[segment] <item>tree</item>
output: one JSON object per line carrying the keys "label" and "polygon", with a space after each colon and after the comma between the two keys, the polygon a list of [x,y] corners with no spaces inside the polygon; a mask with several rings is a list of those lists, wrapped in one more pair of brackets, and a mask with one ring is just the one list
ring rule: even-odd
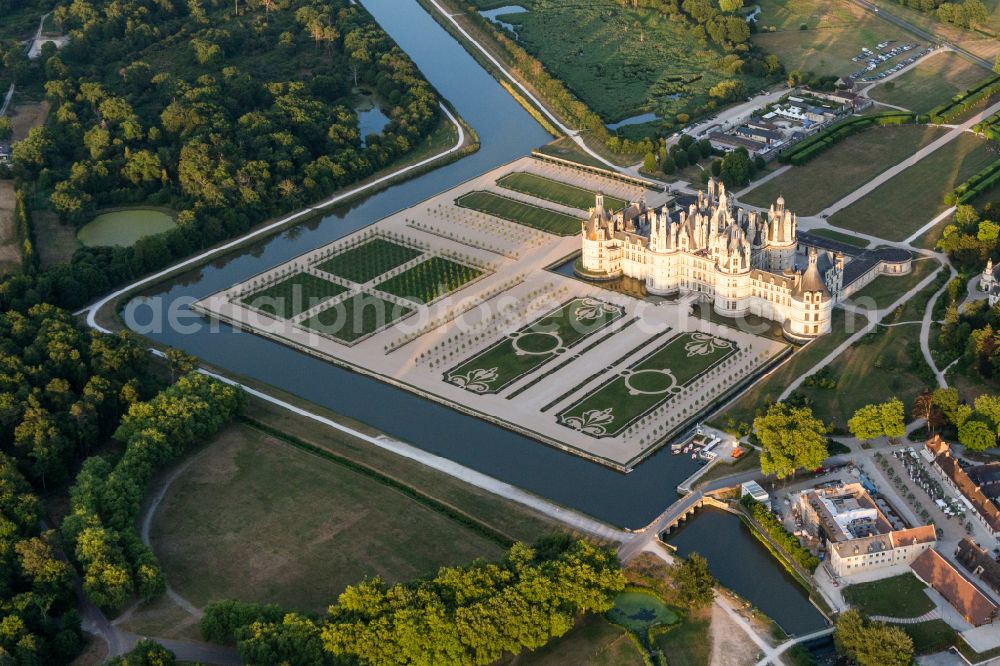
{"label": "tree", "polygon": [[652,152],[647,152],[644,158],[643,168],[646,173],[652,173],[656,171],[656,158]]}
{"label": "tree", "polygon": [[866,623],[857,610],[852,609],[842,613],[836,621],[834,637],[838,652],[846,656],[860,666],[909,666],[913,660],[913,641],[902,629],[877,622]]}
{"label": "tree", "polygon": [[774,474],[780,479],[793,474],[799,469],[814,469],[821,466],[827,455],[826,434],[828,430],[822,421],[814,417],[809,407],[793,407],[785,403],[775,403],[770,406],[765,414],[755,418],[753,425],[756,435],[762,446],[761,469],[765,474]]}
{"label": "tree", "polygon": [[905,434],[904,407],[901,401],[894,397],[883,403],[867,405],[858,409],[848,421],[848,428],[854,437],[864,440],[869,440],[884,436],[893,439],[901,437]]}
{"label": "tree", "polygon": [[109,666],[172,666],[176,663],[175,654],[152,639],[141,638],[129,653],[112,659],[105,663]]}
{"label": "tree", "polygon": [[991,428],[989,424],[979,420],[970,419],[958,427],[958,438],[960,443],[969,450],[974,451],[983,451],[996,445],[997,436],[995,431]]}
{"label": "tree", "polygon": [[5,116],[0,116],[0,140],[8,140],[12,137],[13,131],[13,126],[9,117]]}
{"label": "tree", "polygon": [[989,420],[993,427],[996,434],[1000,436],[1000,396],[985,394],[976,397],[974,402],[975,412],[979,415]]}
{"label": "tree", "polygon": [[671,570],[672,579],[679,604],[690,609],[695,609],[703,607],[711,603],[714,598],[714,588],[716,584],[716,580],[709,570],[707,560],[698,553],[693,552],[678,565]]}
{"label": "tree", "polygon": [[728,186],[737,186],[749,184],[752,174],[752,166],[748,151],[741,147],[726,154],[723,158],[720,167],[720,172],[723,182]]}
{"label": "tree", "polygon": [[945,423],[945,421],[940,409],[934,404],[932,391],[923,391],[915,398],[911,411],[911,417],[914,419],[921,419],[925,421],[929,432],[933,433]]}
{"label": "tree", "polygon": [[730,13],[735,12],[744,6],[743,4],[743,0],[720,0],[720,9],[724,12]]}
{"label": "tree", "polygon": [[956,388],[939,388],[934,391],[932,395],[932,401],[935,406],[940,409],[946,420],[957,428],[966,422],[972,413],[972,409],[967,405],[961,402]]}

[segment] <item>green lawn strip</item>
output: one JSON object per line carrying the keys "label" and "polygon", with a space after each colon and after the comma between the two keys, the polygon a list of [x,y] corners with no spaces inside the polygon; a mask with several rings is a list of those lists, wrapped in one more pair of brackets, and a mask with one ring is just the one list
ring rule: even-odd
{"label": "green lawn strip", "polygon": [[403,272],[376,284],[377,290],[419,303],[429,303],[475,279],[484,273],[480,270],[443,257],[432,257]]}
{"label": "green lawn strip", "polygon": [[995,146],[982,138],[964,133],[883,184],[859,200],[834,214],[828,221],[836,226],[895,241],[903,240],[947,208],[943,198],[958,185],[997,159]]}
{"label": "green lawn strip", "polygon": [[496,393],[521,377],[531,372],[560,353],[556,349],[566,350],[624,316],[624,308],[591,298],[576,298],[550,312],[531,324],[515,332],[516,340],[509,336],[497,342],[460,365],[445,373],[445,380],[476,393]]}
{"label": "green lawn strip", "polygon": [[669,666],[709,666],[712,648],[711,627],[711,617],[709,612],[701,612],[696,616],[689,616],[679,623],[653,633],[655,645],[664,655]]}
{"label": "green lawn strip", "polygon": [[861,248],[867,248],[869,244],[867,240],[848,234],[825,228],[821,228],[808,231],[813,235]]}
{"label": "green lawn strip", "polygon": [[421,255],[422,251],[393,242],[383,238],[373,238],[356,247],[344,251],[316,265],[318,269],[358,283],[365,283],[384,273]]}
{"label": "green lawn strip", "polygon": [[[737,350],[733,342],[712,336],[698,337],[706,334],[684,333],[675,337],[643,359],[628,368],[630,372],[627,377],[620,374],[602,385],[595,391],[559,414],[559,422],[597,437],[614,437],[644,414],[670,398],[675,391],[722,361]],[[677,382],[672,385],[669,376],[658,370],[669,370]],[[703,348],[703,353],[686,350],[689,345]],[[713,341],[720,341],[728,346],[716,346]]]}
{"label": "green lawn strip", "polygon": [[[504,188],[582,210],[587,210],[594,206],[596,193],[592,191],[535,174],[523,172],[514,172],[504,176],[497,181],[497,185]],[[611,196],[605,195],[604,199],[606,208],[617,210],[623,209],[628,203],[624,200]]]}
{"label": "green lawn strip", "polygon": [[353,343],[380,330],[411,313],[413,309],[387,301],[371,294],[359,293],[317,313],[301,324],[318,333],[348,343]]}
{"label": "green lawn strip", "polygon": [[843,589],[844,600],[867,616],[878,615],[890,617],[912,618],[921,616],[935,608],[934,603],[925,592],[926,586],[911,573],[909,573],[875,581],[851,585]]}
{"label": "green lawn strip", "polygon": [[267,314],[285,319],[291,318],[346,291],[346,287],[308,273],[299,273],[283,279],[261,290],[241,299],[241,302],[251,308]]}
{"label": "green lawn strip", "polygon": [[897,626],[910,636],[913,641],[915,655],[922,655],[935,654],[947,650],[958,642],[958,633],[943,620],[938,619],[913,624],[893,625]]}
{"label": "green lawn strip", "polygon": [[581,229],[581,219],[553,210],[536,206],[490,192],[474,191],[461,196],[455,203],[462,207],[468,208],[537,229],[558,235],[567,236],[579,234]]}

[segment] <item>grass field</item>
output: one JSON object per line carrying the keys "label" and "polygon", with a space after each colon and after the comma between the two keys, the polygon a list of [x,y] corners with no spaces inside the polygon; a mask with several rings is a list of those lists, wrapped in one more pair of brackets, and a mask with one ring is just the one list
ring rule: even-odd
{"label": "grass field", "polygon": [[644,662],[638,649],[627,635],[626,630],[609,622],[601,616],[590,614],[580,618],[573,629],[565,635],[532,652],[526,651],[515,657],[507,657],[498,662],[496,666],[620,666],[641,666]]}
{"label": "grass field", "polygon": [[958,641],[958,633],[942,619],[937,619],[929,621],[906,625],[897,625],[910,636],[913,641],[915,655],[928,655],[946,651]]}
{"label": "grass field", "polygon": [[989,72],[981,67],[952,52],[940,52],[925,58],[915,66],[891,81],[879,85],[869,90],[869,96],[876,100],[903,107],[918,113],[925,113],[939,104],[946,102],[957,93],[965,90],[988,77]]}
{"label": "grass field", "polygon": [[482,270],[442,257],[435,256],[421,262],[401,273],[378,283],[375,287],[380,291],[419,303],[428,303],[455,290],[482,275]]}
{"label": "grass field", "polygon": [[810,230],[809,232],[813,235],[843,243],[860,248],[867,248],[869,244],[867,240],[848,234],[824,228]]}
{"label": "grass field", "polygon": [[422,251],[399,244],[384,238],[374,238],[334,256],[316,265],[318,269],[358,283],[365,283],[384,273],[421,255]]}
{"label": "grass field", "polygon": [[347,343],[352,343],[382,329],[410,313],[412,309],[385,300],[370,294],[357,294],[315,314],[302,324],[308,328]]}
{"label": "grass field", "polygon": [[829,220],[831,224],[844,228],[859,231],[894,241],[903,240],[947,208],[943,201],[946,193],[998,158],[998,149],[996,145],[981,138],[965,133],[929,155],[859,200],[834,214]]}
{"label": "grass field", "polygon": [[250,307],[273,316],[286,319],[293,317],[348,290],[343,286],[307,273],[298,273],[283,279],[262,290],[243,298],[242,302]]}
{"label": "grass field", "polygon": [[934,603],[924,591],[927,587],[911,573],[901,575],[876,581],[856,584],[844,588],[842,592],[845,600],[865,615],[878,615],[909,618],[921,616],[934,608]]}
{"label": "grass field", "polygon": [[814,366],[854,333],[864,327],[866,320],[863,316],[846,312],[841,309],[834,309],[831,324],[831,332],[814,340],[801,349],[795,351],[793,356],[782,364],[777,369],[760,380],[747,391],[720,417],[715,420],[721,425],[745,423],[751,423],[758,411],[764,410],[769,403],[777,400],[783,391],[794,379]]}
{"label": "grass field", "polygon": [[[595,192],[557,181],[535,174],[520,172],[515,172],[504,176],[496,182],[501,187],[585,211],[594,206],[595,200]],[[605,207],[614,210],[620,210],[626,206],[627,202],[618,198],[605,195]]]}
{"label": "grass field", "polygon": [[671,627],[665,631],[656,633],[654,637],[656,646],[663,651],[668,663],[672,666],[709,666],[712,647],[711,626],[711,618],[710,611],[704,610],[689,616],[681,623]]}
{"label": "grass field", "polygon": [[299,450],[242,423],[226,430],[174,481],[152,525],[152,543],[172,587],[195,604],[202,605],[214,599],[232,598],[273,603],[303,611],[322,612],[346,586],[372,574],[394,582],[432,573],[440,566],[464,562],[477,557],[496,557],[502,553],[502,546],[464,525],[389,486],[349,468]]}
{"label": "grass field", "polygon": [[460,197],[455,203],[462,207],[468,208],[554,234],[565,236],[580,234],[581,219],[553,210],[536,206],[485,191],[474,191]]}
{"label": "grass field", "polygon": [[537,148],[538,152],[555,157],[575,162],[580,164],[602,168],[606,168],[608,166],[596,159],[588,153],[584,152],[570,137],[563,136]]}
{"label": "grass field", "polygon": [[[611,0],[593,0],[583,3],[573,0],[532,0],[529,12],[506,16],[505,20],[516,26],[519,44],[542,62],[549,71],[607,122],[615,122],[645,111],[656,111],[662,118],[672,119],[680,112],[695,115],[709,101],[708,90],[719,82],[733,77],[720,71],[715,61],[723,55],[716,46],[697,43],[684,22],[673,20],[658,9],[636,8]],[[757,77],[736,74],[750,90],[759,90],[766,81]]]}
{"label": "grass field", "polygon": [[835,389],[801,386],[796,390],[810,400],[815,415],[844,432],[848,420],[856,410],[867,404],[885,400],[892,396],[899,397],[908,410],[917,394],[934,384],[919,347],[919,322],[923,315],[927,300],[943,284],[936,280],[909,301],[898,311],[886,319],[884,323],[917,322],[895,326],[880,326],[854,344],[828,366],[830,375],[838,381]]}
{"label": "grass field", "polygon": [[942,128],[918,125],[905,125],[888,127],[876,127],[845,139],[802,166],[793,166],[781,175],[766,182],[743,196],[742,200],[757,206],[769,206],[779,195],[784,197],[789,208],[800,215],[815,215],[866,183],[879,174],[901,162],[919,149],[948,132]]}
{"label": "grass field", "polygon": [[445,380],[478,394],[496,393],[584,339],[624,316],[624,309],[616,305],[590,298],[576,298],[509,336],[502,339],[446,373]]}
{"label": "grass field", "polygon": [[667,400],[682,387],[736,351],[736,344],[732,341],[700,333],[682,333],[672,339],[559,414],[559,423],[597,437],[616,436],[633,421]]}
{"label": "grass field", "polygon": [[[914,42],[913,36],[892,24],[882,20],[853,3],[845,0],[759,0],[762,11],[758,21],[759,32],[752,37],[753,42],[769,53],[776,54],[789,72],[795,70],[840,76],[849,74],[861,67],[850,59],[859,53],[862,47],[873,49],[877,43],[891,39]],[[769,32],[771,26],[776,28],[775,32]]]}

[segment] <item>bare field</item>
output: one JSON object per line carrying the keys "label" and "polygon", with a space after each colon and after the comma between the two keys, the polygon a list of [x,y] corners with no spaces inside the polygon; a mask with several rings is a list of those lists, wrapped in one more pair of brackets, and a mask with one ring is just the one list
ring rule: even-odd
{"label": "bare field", "polygon": [[14,212],[15,208],[15,193],[13,180],[0,180],[0,275],[19,271],[21,267],[21,259],[15,232]]}

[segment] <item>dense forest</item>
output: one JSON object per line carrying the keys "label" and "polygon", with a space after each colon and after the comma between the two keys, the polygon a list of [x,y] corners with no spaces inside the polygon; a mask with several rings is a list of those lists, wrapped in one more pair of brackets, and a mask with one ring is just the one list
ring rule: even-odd
{"label": "dense forest", "polygon": [[[13,173],[23,187],[31,186],[35,202],[50,206],[66,224],[81,225],[99,208],[143,202],[178,210],[178,228],[126,248],[81,248],[68,265],[57,266],[36,277],[19,277],[0,287],[0,299],[22,307],[40,300],[74,308],[114,286],[246,230],[255,223],[319,199],[390,164],[429,136],[440,123],[439,98],[411,61],[360,6],[345,0],[225,0],[77,0],[57,7],[53,18],[71,40],[59,53],[49,45],[40,58],[46,96],[53,106],[49,121],[14,146]],[[378,104],[390,119],[379,135],[361,136],[354,102],[362,93]]]}

